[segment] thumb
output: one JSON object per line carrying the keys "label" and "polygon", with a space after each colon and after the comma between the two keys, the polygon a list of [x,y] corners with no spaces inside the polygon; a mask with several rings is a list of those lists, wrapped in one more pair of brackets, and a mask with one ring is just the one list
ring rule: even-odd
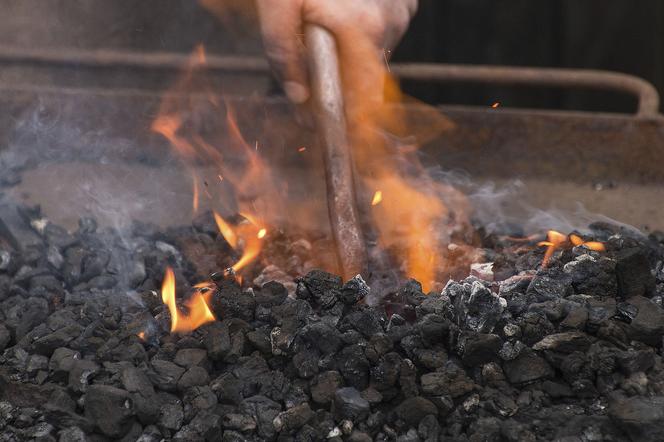
{"label": "thumb", "polygon": [[261,29],[266,55],[276,75],[289,99],[296,104],[300,104],[308,100],[310,94],[304,48],[302,35],[303,31],[301,13],[301,1],[265,0],[257,0],[258,13],[260,19]]}

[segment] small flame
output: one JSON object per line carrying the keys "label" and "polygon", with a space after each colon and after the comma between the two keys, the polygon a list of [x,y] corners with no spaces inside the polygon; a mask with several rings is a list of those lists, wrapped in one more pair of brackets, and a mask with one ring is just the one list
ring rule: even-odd
{"label": "small flame", "polygon": [[306,151],[308,149],[305,147],[301,147],[298,149],[298,153],[299,152],[301,153]]}
{"label": "small flame", "polygon": [[137,336],[140,340],[145,341],[146,337],[146,335],[145,331],[140,331],[142,332],[137,333]]}
{"label": "small flame", "polygon": [[233,249],[236,249],[238,246],[238,239],[232,227],[214,210],[214,218],[220,232],[224,238]]}
{"label": "small flame", "polygon": [[197,290],[191,298],[185,303],[190,314],[186,315],[179,311],[176,304],[175,287],[175,277],[172,269],[168,266],[162,285],[162,302],[168,306],[171,317],[171,332],[175,332],[186,333],[194,330],[206,323],[216,320],[208,305],[209,300],[201,290]]}
{"label": "small flame", "polygon": [[242,249],[242,257],[231,267],[234,272],[237,272],[253,261],[259,254],[262,249],[262,240],[267,234],[267,230],[257,218],[247,213],[239,213],[246,219],[236,226],[232,226],[221,217],[218,213],[214,212],[214,216],[218,227],[222,235],[235,251]]}
{"label": "small flame", "polygon": [[491,108],[495,108],[494,109],[499,107],[500,106],[500,102],[494,102],[491,106]]}
{"label": "small flame", "polygon": [[375,192],[375,193],[372,200],[372,206],[375,206],[381,203],[383,199],[383,196],[382,191],[379,190]]}
{"label": "small flame", "polygon": [[556,250],[572,246],[583,246],[594,251],[605,251],[606,249],[603,243],[595,241],[585,241],[579,236],[575,234],[565,235],[559,232],[550,229],[547,234],[547,240],[539,242],[537,246],[547,247],[542,264],[543,267],[547,267],[551,257]]}

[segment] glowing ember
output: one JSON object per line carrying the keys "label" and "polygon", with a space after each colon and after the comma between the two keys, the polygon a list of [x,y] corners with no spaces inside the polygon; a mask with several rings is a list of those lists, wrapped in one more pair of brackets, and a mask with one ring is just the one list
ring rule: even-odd
{"label": "glowing ember", "polygon": [[382,191],[379,190],[375,192],[375,193],[372,200],[372,205],[375,206],[381,203],[383,199],[383,196]]}
{"label": "glowing ember", "polygon": [[267,233],[267,230],[265,228],[261,228],[263,229],[260,229],[257,235],[258,238],[261,239],[265,237]]}
{"label": "glowing ember", "polygon": [[594,241],[587,242],[577,235],[573,234],[568,236],[553,230],[547,232],[547,240],[539,242],[537,246],[547,247],[542,264],[543,267],[547,267],[551,257],[556,250],[567,248],[571,246],[583,246],[595,251],[605,251],[605,247],[603,243]]}
{"label": "glowing ember", "polygon": [[306,147],[301,147],[298,149],[299,150],[297,151],[301,153],[306,151],[307,150]]}
{"label": "glowing ember", "polygon": [[146,335],[145,331],[140,331],[142,332],[137,333],[137,337],[143,341],[145,341]]}
{"label": "glowing ember", "polygon": [[206,297],[202,290],[197,290],[189,300],[184,304],[189,313],[185,314],[179,311],[176,304],[175,287],[175,277],[172,269],[168,267],[162,285],[162,302],[168,306],[171,317],[171,332],[177,332],[184,333],[192,331],[206,323],[214,321],[215,317],[208,306],[209,296],[212,292],[209,290],[204,291],[209,295]]}
{"label": "glowing ember", "polygon": [[491,107],[494,108],[494,109],[499,107],[500,106],[500,102],[496,102],[492,104]]}

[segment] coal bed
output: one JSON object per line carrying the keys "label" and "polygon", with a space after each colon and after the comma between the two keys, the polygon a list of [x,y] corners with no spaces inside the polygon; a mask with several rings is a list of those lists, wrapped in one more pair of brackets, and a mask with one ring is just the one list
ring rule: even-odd
{"label": "coal bed", "polygon": [[[360,276],[347,281],[323,271],[306,269],[318,245],[293,237],[287,247],[299,266],[257,268],[255,278],[240,285],[225,261],[232,250],[215,228],[211,214],[202,215],[192,226],[162,229],[139,222],[126,231],[98,228],[94,219],[84,218],[73,233],[44,219],[38,208],[21,207],[3,211],[3,245],[0,251],[0,432],[1,441],[150,441],[173,440],[200,441],[537,441],[655,441],[664,439],[664,369],[661,353],[664,330],[664,234],[649,235],[603,223],[591,224],[589,234],[554,248],[539,247],[527,240],[485,234],[481,250],[492,265],[474,265],[472,274],[425,295],[419,282],[410,279],[381,299],[372,298],[371,289]],[[179,295],[202,277],[211,281],[195,293],[205,292],[216,319],[188,333],[171,333],[172,317],[159,292],[166,269],[172,267]],[[592,251],[590,241],[601,242],[605,251]],[[547,266],[541,265],[546,251],[551,251]]]}

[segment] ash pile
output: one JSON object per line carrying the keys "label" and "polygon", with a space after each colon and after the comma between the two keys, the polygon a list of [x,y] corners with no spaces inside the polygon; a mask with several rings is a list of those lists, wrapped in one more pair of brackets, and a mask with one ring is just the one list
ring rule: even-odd
{"label": "ash pile", "polygon": [[216,319],[187,334],[170,333],[170,314],[157,292],[167,266],[173,267],[179,284],[195,283],[201,268],[224,268],[212,254],[205,264],[191,262],[187,253],[205,257],[205,250],[223,249],[223,239],[203,225],[164,232],[138,225],[129,235],[97,228],[93,220],[85,219],[74,233],[40,219],[38,211],[20,209],[13,220],[3,219],[3,236],[10,239],[0,252],[0,441],[162,441],[527,441],[664,440],[664,369],[661,352],[664,329],[664,277],[662,236],[643,237],[602,225],[592,226],[593,240],[604,241],[605,252],[592,251],[583,245],[557,250],[546,267],[542,267],[543,248],[511,246],[499,238],[487,238],[485,253],[494,266],[476,266],[472,277],[447,283],[443,290],[425,294],[417,281],[407,282],[374,307],[365,302],[371,290],[359,276],[348,281],[317,269],[293,279],[288,271],[269,270],[280,283],[263,274],[260,287],[244,288],[223,272],[215,274],[209,287],[210,304]]}

